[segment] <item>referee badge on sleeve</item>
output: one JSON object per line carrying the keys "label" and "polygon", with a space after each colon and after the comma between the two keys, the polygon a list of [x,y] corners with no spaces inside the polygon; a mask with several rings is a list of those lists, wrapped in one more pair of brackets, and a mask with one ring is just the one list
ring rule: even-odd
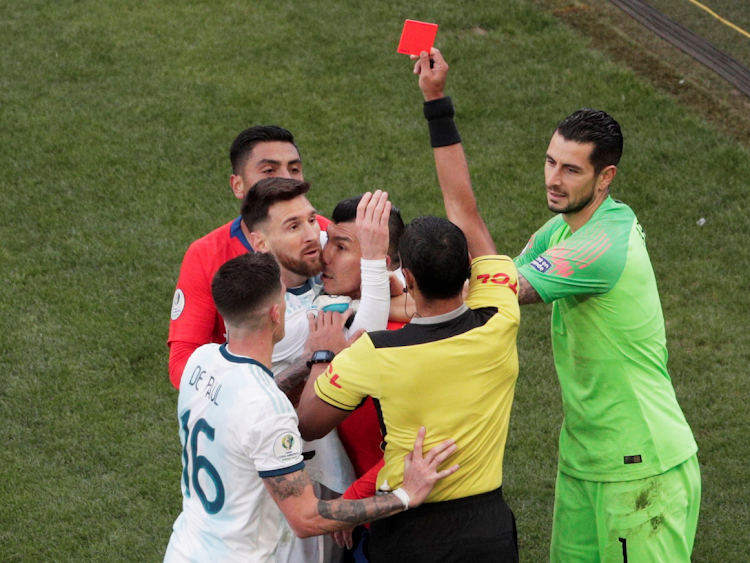
{"label": "referee badge on sleeve", "polygon": [[301,439],[298,435],[291,433],[285,433],[278,436],[274,441],[274,454],[277,460],[281,462],[294,461],[301,455]]}

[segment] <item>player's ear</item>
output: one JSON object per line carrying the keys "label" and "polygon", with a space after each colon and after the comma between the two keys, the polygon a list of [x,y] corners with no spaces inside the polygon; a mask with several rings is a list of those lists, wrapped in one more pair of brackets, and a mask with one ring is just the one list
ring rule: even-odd
{"label": "player's ear", "polygon": [[410,291],[414,289],[415,283],[415,279],[412,273],[406,268],[402,268],[402,272],[403,272],[406,284],[406,288]]}
{"label": "player's ear", "polygon": [[252,247],[254,251],[266,253],[270,250],[268,246],[267,240],[264,234],[258,231],[253,231],[249,233],[248,241]]}
{"label": "player's ear", "polygon": [[616,174],[617,170],[616,165],[611,165],[604,168],[599,174],[598,181],[599,187],[603,190],[608,189]]}
{"label": "player's ear", "polygon": [[246,192],[245,188],[244,181],[241,175],[235,174],[230,175],[230,186],[236,198],[243,200],[245,196]]}
{"label": "player's ear", "polygon": [[269,311],[269,315],[274,324],[274,325],[278,325],[281,320],[280,307],[278,303],[274,303],[271,307]]}
{"label": "player's ear", "polygon": [[390,268],[391,263],[391,259],[389,255],[386,255],[386,266],[388,271]]}

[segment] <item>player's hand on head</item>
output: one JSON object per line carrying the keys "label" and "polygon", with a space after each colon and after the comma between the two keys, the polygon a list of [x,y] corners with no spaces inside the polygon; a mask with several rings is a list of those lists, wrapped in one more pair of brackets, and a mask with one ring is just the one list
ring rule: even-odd
{"label": "player's hand on head", "polygon": [[401,486],[410,496],[409,509],[420,505],[427,497],[436,482],[454,473],[459,467],[458,463],[443,470],[438,470],[441,464],[451,456],[457,449],[455,442],[449,439],[432,448],[427,454],[423,456],[423,446],[426,433],[425,427],[421,427],[416,438],[413,450],[404,458],[404,478]]}
{"label": "player's hand on head", "polygon": [[426,101],[430,101],[444,97],[444,91],[449,67],[439,50],[433,47],[429,54],[424,50],[419,57],[413,55],[410,57],[416,61],[413,71],[419,78],[419,85]]}
{"label": "player's hand on head", "polygon": [[377,189],[374,194],[368,192],[364,194],[357,208],[356,229],[362,255],[362,258],[370,260],[381,260],[386,258],[389,242],[389,236],[388,223],[392,205],[388,198],[388,193]]}

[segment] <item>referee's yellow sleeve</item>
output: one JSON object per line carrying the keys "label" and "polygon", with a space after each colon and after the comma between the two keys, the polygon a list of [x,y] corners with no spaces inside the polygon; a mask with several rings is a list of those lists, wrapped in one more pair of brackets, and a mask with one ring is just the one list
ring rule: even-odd
{"label": "referee's yellow sleeve", "polygon": [[472,261],[468,296],[466,300],[466,305],[473,309],[484,307],[497,307],[500,313],[520,320],[520,309],[518,303],[518,275],[516,267],[511,258],[507,256],[495,255],[478,257]]}
{"label": "referee's yellow sleeve", "polygon": [[379,396],[377,385],[379,378],[377,367],[378,360],[374,352],[374,347],[368,335],[361,336],[350,348],[344,350],[336,356],[326,370],[316,379],[314,388],[318,397],[325,402],[339,409],[351,411],[355,410],[368,395],[375,397]]}

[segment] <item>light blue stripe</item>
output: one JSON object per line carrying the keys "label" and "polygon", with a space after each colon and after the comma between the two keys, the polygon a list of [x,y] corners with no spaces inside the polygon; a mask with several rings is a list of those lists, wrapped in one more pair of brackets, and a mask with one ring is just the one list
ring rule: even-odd
{"label": "light blue stripe", "polygon": [[282,397],[279,396],[280,391],[274,382],[264,374],[259,374],[257,370],[250,370],[258,384],[268,396],[277,415],[289,411],[285,406],[285,402]]}

